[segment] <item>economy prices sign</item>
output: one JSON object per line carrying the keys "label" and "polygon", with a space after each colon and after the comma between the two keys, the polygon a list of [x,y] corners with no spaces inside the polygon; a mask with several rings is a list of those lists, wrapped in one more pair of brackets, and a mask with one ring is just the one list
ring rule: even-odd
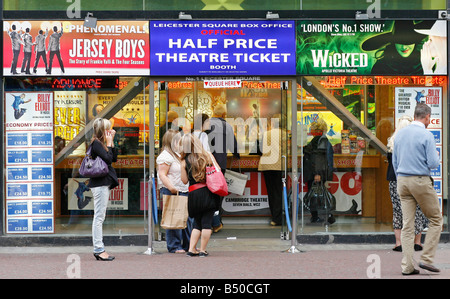
{"label": "economy prices sign", "polygon": [[151,54],[150,63],[150,69],[151,75],[262,75],[295,75],[295,21],[150,21],[150,34],[151,38],[150,49]]}

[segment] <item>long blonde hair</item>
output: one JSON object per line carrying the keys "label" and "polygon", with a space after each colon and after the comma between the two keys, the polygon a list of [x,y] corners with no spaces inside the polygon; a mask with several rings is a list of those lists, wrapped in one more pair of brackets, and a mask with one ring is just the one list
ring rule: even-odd
{"label": "long blonde hair", "polygon": [[106,144],[106,131],[111,129],[111,123],[108,119],[102,118],[98,118],[94,120],[93,127],[93,135],[91,140],[91,144],[96,139],[100,141],[104,147],[106,149],[107,149]]}
{"label": "long blonde hair", "polygon": [[398,119],[396,128],[394,132],[391,137],[388,138],[387,149],[388,147],[388,152],[392,152],[394,148],[394,142],[395,136],[398,132],[400,130],[405,127],[406,127],[412,123],[413,119],[412,117],[407,115],[404,115]]}
{"label": "long blonde hair", "polygon": [[165,150],[171,154],[176,160],[180,161],[180,157],[176,154],[176,150],[179,148],[180,136],[182,134],[175,130],[171,129],[170,129],[163,135],[162,142],[162,149]]}
{"label": "long blonde hair", "polygon": [[190,166],[190,171],[192,175],[196,182],[202,182],[206,181],[206,166],[212,164],[212,161],[210,155],[203,147],[202,143],[197,137],[192,134],[184,134],[181,139],[181,158],[186,159]]}

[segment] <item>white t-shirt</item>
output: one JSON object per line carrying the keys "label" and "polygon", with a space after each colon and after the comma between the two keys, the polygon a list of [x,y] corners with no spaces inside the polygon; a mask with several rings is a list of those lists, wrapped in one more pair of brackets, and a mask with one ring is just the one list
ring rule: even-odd
{"label": "white t-shirt", "polygon": [[204,132],[196,130],[192,133],[197,137],[198,137],[202,144],[204,149],[209,152],[210,152],[209,142],[208,139],[208,135]]}
{"label": "white t-shirt", "polygon": [[[159,165],[163,163],[170,166],[170,168],[167,174],[168,178],[176,189],[180,192],[188,192],[189,184],[184,184],[181,180],[181,166],[180,162],[167,151],[163,150],[159,156],[157,157],[156,162]],[[168,188],[163,183],[159,177],[159,173],[157,174],[158,180],[158,188],[164,187]]]}

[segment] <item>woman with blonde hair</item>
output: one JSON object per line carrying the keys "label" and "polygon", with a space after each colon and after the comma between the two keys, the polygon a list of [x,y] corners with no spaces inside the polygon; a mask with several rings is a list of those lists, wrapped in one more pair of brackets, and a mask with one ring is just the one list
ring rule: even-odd
{"label": "woman with blonde hair", "polygon": [[[186,256],[195,256],[206,257],[208,254],[206,250],[212,231],[212,223],[214,214],[218,207],[220,198],[209,190],[206,185],[206,166],[216,163],[214,157],[203,148],[202,144],[198,138],[191,134],[182,135],[181,142],[181,178],[184,184],[189,183],[188,206],[189,217],[195,218],[191,235],[189,249]],[[200,239],[200,249],[196,250],[196,245]]]}
{"label": "woman with blonde hair", "polygon": [[[322,119],[318,119],[310,125],[310,134],[315,137],[304,147],[303,168],[304,168],[303,175],[303,179],[307,184],[309,191],[314,184],[321,183],[324,185],[328,181],[332,181],[334,168],[333,165],[333,154],[334,156],[333,147],[326,136],[327,128],[327,123]],[[319,223],[323,221],[318,215],[318,211],[319,207],[314,203],[311,203],[309,208],[311,213],[310,223]],[[328,224],[333,224],[335,221],[335,217],[328,210],[328,215],[326,215]]]}
{"label": "woman with blonde hair", "polygon": [[[159,155],[156,160],[158,167],[157,178],[158,176],[158,186],[160,189],[161,196],[166,195],[171,195],[188,196],[188,185],[182,182],[181,177],[181,159],[179,153],[179,142],[182,134],[170,128],[164,135],[162,141],[162,151]],[[189,249],[189,244],[192,221],[188,219],[186,229],[166,229],[166,241],[168,251],[172,253],[184,253]]]}
{"label": "woman with blonde hair", "polygon": [[92,230],[94,251],[94,255],[97,260],[108,261],[114,260],[114,257],[105,252],[103,241],[103,237],[102,226],[106,216],[106,211],[110,193],[110,190],[118,186],[119,185],[117,175],[115,170],[112,166],[112,163],[117,161],[117,150],[114,146],[113,140],[116,132],[111,127],[111,123],[108,119],[100,118],[94,119],[93,128],[93,134],[90,145],[92,158],[94,159],[98,156],[103,159],[108,166],[109,170],[108,174],[102,177],[90,178],[88,186],[91,190],[94,200],[94,217],[92,225]]}
{"label": "woman with blonde hair", "polygon": [[[395,246],[392,250],[402,252],[401,239],[401,232],[403,225],[403,217],[400,198],[397,192],[397,180],[392,163],[392,155],[394,147],[394,142],[396,134],[402,129],[410,125],[413,120],[414,119],[406,114],[398,119],[396,128],[392,136],[388,138],[387,148],[388,148],[387,158],[388,160],[387,179],[389,182],[389,190],[393,208],[393,227],[395,238]],[[418,204],[417,206],[415,217],[415,233],[414,248],[416,252],[422,250],[421,239],[421,233],[428,225],[428,220],[421,210]]]}

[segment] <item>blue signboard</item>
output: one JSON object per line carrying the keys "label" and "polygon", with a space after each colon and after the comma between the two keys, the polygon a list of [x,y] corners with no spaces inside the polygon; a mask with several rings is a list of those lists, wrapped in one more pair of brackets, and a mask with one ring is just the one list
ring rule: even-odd
{"label": "blue signboard", "polygon": [[150,65],[150,75],[173,76],[179,75],[184,76],[231,76],[254,75],[296,75],[295,66],[296,62],[295,49],[295,21],[247,21],[150,21],[150,50],[151,54]]}
{"label": "blue signboard", "polygon": [[12,133],[7,133],[7,145],[8,147],[17,146],[28,146],[28,133],[22,133],[10,132]]}

